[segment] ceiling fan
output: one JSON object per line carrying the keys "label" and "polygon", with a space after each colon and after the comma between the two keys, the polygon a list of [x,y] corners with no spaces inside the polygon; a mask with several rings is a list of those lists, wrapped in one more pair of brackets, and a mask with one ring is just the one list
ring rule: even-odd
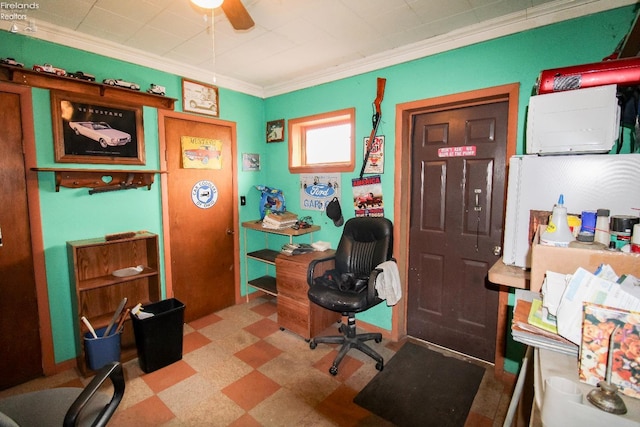
{"label": "ceiling fan", "polygon": [[208,9],[213,9],[221,6],[233,28],[237,30],[248,30],[254,26],[254,22],[246,9],[240,0],[191,0],[192,3],[201,8]]}

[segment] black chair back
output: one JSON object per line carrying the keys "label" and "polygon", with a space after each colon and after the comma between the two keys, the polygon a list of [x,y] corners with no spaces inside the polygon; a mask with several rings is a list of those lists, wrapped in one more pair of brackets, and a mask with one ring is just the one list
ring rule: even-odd
{"label": "black chair back", "polygon": [[358,277],[367,277],[376,266],[392,258],[393,236],[393,226],[391,221],[382,217],[357,217],[348,220],[344,226],[343,233],[336,250],[335,259],[335,269],[342,273],[351,273]]}

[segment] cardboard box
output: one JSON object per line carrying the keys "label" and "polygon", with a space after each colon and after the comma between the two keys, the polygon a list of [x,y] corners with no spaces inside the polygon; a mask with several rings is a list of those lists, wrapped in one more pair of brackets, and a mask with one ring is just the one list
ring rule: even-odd
{"label": "cardboard box", "polygon": [[630,274],[640,278],[640,253],[625,253],[617,251],[582,249],[547,246],[539,244],[540,236],[547,226],[539,226],[532,245],[532,256],[530,290],[539,293],[547,270],[565,274],[573,274],[579,266],[593,273],[600,264],[610,264],[618,275]]}

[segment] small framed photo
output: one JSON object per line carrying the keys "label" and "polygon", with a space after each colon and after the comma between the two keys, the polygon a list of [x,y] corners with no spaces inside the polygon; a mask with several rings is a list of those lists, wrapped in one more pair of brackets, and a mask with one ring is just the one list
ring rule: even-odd
{"label": "small framed photo", "polygon": [[276,120],[267,122],[266,131],[266,137],[267,143],[280,142],[284,141],[284,132],[285,120],[283,119]]}
{"label": "small framed photo", "polygon": [[218,88],[215,86],[202,83],[182,78],[183,111],[197,113],[215,117],[219,117],[219,95]]}
{"label": "small framed photo", "polygon": [[253,153],[242,153],[242,171],[260,171],[260,155]]}
{"label": "small framed photo", "polygon": [[142,107],[122,105],[72,93],[51,91],[52,126],[53,132],[55,161],[63,163],[118,164],[145,165],[144,137],[142,115]]}

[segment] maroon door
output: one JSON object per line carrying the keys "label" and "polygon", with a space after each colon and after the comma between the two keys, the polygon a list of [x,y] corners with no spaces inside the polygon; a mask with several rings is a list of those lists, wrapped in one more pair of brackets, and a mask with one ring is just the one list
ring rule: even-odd
{"label": "maroon door", "polygon": [[412,128],[412,178],[411,217],[409,244],[408,327],[409,335],[491,362],[495,360],[495,351],[499,293],[487,279],[488,269],[499,259],[502,236],[502,220],[504,200],[508,102],[497,102],[415,115]]}
{"label": "maroon door", "polygon": [[0,231],[2,235],[2,245],[0,249],[0,342],[3,360],[0,364],[0,389],[4,389],[43,375],[38,307],[31,242],[24,157],[23,153],[20,97],[17,93],[0,92],[0,192]]}

